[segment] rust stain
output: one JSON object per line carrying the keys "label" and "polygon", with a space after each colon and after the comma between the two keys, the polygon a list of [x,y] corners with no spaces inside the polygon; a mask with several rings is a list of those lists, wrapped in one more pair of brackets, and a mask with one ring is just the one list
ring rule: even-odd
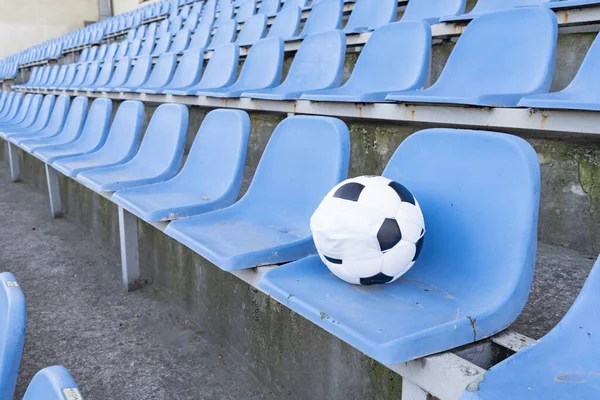
{"label": "rust stain", "polygon": [[363,111],[361,106],[357,106],[358,112],[359,117],[362,118]]}
{"label": "rust stain", "polygon": [[554,379],[556,382],[577,383],[585,383],[587,380],[585,376],[589,374],[585,372],[571,372],[573,373],[568,373],[556,376]]}
{"label": "rust stain", "polygon": [[295,102],[293,105],[293,113],[296,114],[297,112],[297,105]]}
{"label": "rust stain", "polygon": [[569,17],[568,12],[564,12],[562,20],[563,25],[564,24],[568,23]]}
{"label": "rust stain", "polygon": [[410,118],[413,122],[415,119],[415,110],[411,110],[410,113]]}
{"label": "rust stain", "polygon": [[547,115],[542,114],[540,127],[543,128],[544,128],[547,121],[548,117]]}

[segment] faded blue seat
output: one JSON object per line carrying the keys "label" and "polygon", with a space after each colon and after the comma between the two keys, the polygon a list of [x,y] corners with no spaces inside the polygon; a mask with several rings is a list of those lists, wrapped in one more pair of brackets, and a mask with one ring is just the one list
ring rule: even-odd
{"label": "faded blue seat", "polygon": [[255,14],[257,1],[255,0],[244,0],[240,5],[235,15],[235,19],[240,23],[244,22],[248,19]]}
{"label": "faded blue seat", "polygon": [[279,11],[280,3],[281,5],[281,0],[262,0],[257,12],[257,14],[262,14],[268,17],[276,15]]}
{"label": "faded blue seat", "polygon": [[16,105],[14,112],[11,111],[11,113],[6,120],[0,122],[0,131],[12,127],[14,127],[22,123],[25,119],[29,110],[31,103],[34,98],[34,94],[28,94],[23,98],[22,102],[14,103],[12,104]]}
{"label": "faded blue seat", "polygon": [[398,9],[398,0],[378,0],[376,3],[371,0],[357,0],[346,24],[343,31],[347,33],[353,33],[371,31],[383,25],[387,24],[396,20]]}
{"label": "faded blue seat", "polygon": [[9,122],[0,124],[0,130],[5,131],[27,129],[33,125],[38,114],[43,100],[43,95],[38,94],[36,95],[27,95],[24,100],[13,122]]}
{"label": "faded blue seat", "polygon": [[449,17],[463,14],[466,7],[466,0],[411,0],[407,5],[400,21],[406,21],[423,20],[431,24],[438,23],[442,17]]}
{"label": "faded blue seat", "polygon": [[163,221],[179,219],[226,207],[232,205],[238,197],[242,181],[250,132],[250,118],[244,110],[214,110],[206,115],[195,138],[183,168],[175,177],[167,181],[117,191],[111,199],[114,203],[122,206],[145,221]]}
{"label": "faded blue seat", "polygon": [[69,64],[71,65],[65,65],[61,66],[56,77],[53,81],[52,83],[49,83],[45,86],[49,89],[53,87],[55,87],[61,84],[65,79],[67,72],[69,68],[73,68],[73,64]]}
{"label": "faded blue seat", "polygon": [[207,46],[212,34],[212,24],[200,24],[197,28],[188,46],[188,50],[191,49],[200,49],[204,50]]}
{"label": "faded blue seat", "polygon": [[431,47],[431,28],[423,21],[413,21],[409,22],[399,22],[388,24],[374,31],[361,52],[350,77],[346,83],[339,88],[329,89],[306,93],[301,96],[302,100],[353,102],[366,102],[383,101],[390,92],[401,90],[414,90],[422,88],[426,82],[429,70]]}
{"label": "faded blue seat", "polygon": [[600,37],[597,36],[589,50],[577,73],[569,85],[564,89],[558,92],[538,94],[524,97],[519,101],[518,106],[545,109],[564,109],[587,110],[600,110],[600,78],[597,72],[600,65]]}
{"label": "faded blue seat", "polygon": [[275,87],[280,83],[283,65],[284,55],[284,44],[282,39],[276,38],[262,39],[256,43],[251,47],[240,72],[238,79],[232,85],[221,88],[204,89],[195,93],[200,96],[227,98],[236,98],[246,91]]}
{"label": "faded blue seat", "polygon": [[153,115],[142,141],[138,152],[131,160],[122,164],[82,172],[75,178],[82,184],[97,192],[114,191],[131,187],[155,183],[167,180],[175,176],[181,166],[188,124],[188,108],[180,104],[161,104]]}
{"label": "faded blue seat", "polygon": [[181,30],[182,25],[183,21],[181,17],[178,17],[180,16],[170,19],[170,23],[169,26],[168,31],[171,35],[175,35],[177,32]]}
{"label": "faded blue seat", "polygon": [[13,399],[15,389],[22,355],[26,330],[26,304],[24,295],[14,275],[8,272],[0,273],[0,314],[2,317],[2,324],[0,324],[0,397],[7,400]]}
{"label": "faded blue seat", "polygon": [[134,58],[137,57],[140,52],[140,50],[142,46],[142,40],[140,39],[136,39],[130,44],[124,57],[130,58]]}
{"label": "faded blue seat", "polygon": [[184,28],[188,29],[191,32],[195,31],[199,21],[199,15],[197,14],[191,13],[184,25]]}
{"label": "faded blue seat", "polygon": [[55,83],[48,88],[51,90],[55,90],[63,86],[70,86],[72,83],[75,77],[76,72],[78,67],[77,64],[69,64],[66,69],[64,77],[61,79],[57,79]]}
{"label": "faded blue seat", "polygon": [[164,32],[159,38],[151,54],[153,56],[158,56],[165,53],[169,51],[170,45],[171,47],[173,37],[172,36],[170,32]]}
{"label": "faded blue seat", "polygon": [[162,88],[157,90],[156,93],[162,93],[168,90],[188,87],[196,85],[200,79],[202,74],[204,59],[204,53],[202,49],[196,48],[194,49],[189,49],[184,52],[177,66],[170,82]]}
{"label": "faded blue seat", "polygon": [[217,29],[209,43],[207,49],[214,49],[222,45],[228,44],[233,42],[235,35],[237,31],[237,23],[235,19],[226,22],[220,25]]}
{"label": "faded blue seat", "polygon": [[273,88],[243,92],[242,97],[276,100],[287,100],[299,98],[305,92],[315,90],[334,88],[340,86],[345,58],[346,44],[346,37],[341,31],[336,30],[312,35],[303,40],[293,60],[288,73],[282,84]]}
{"label": "faded blue seat", "polygon": [[58,136],[51,141],[45,142],[48,144],[38,147],[33,150],[33,155],[46,163],[50,163],[58,159],[92,152],[100,148],[104,144],[109,129],[112,112],[112,102],[110,99],[100,98],[93,101],[80,134],[76,138]]}
{"label": "faded blue seat", "polygon": [[10,113],[16,108],[19,106],[14,103],[20,103],[25,94],[21,93],[11,92],[10,93],[0,113],[0,122],[6,121]]}
{"label": "faded blue seat", "polygon": [[[27,82],[21,84],[17,84],[13,85],[13,88],[25,88],[33,84],[35,84],[35,82],[38,78],[41,71],[41,67],[33,67],[31,70],[29,78]],[[7,92],[2,92],[5,93]]]}
{"label": "faded blue seat", "polygon": [[93,59],[89,58],[88,59],[87,61],[91,62],[96,61],[102,61],[107,52],[108,48],[108,45],[104,44],[100,46],[99,46],[94,58]]}
{"label": "faded blue seat", "polygon": [[98,61],[109,61],[115,59],[116,53],[118,49],[119,43],[113,43],[108,46],[106,53],[102,59]]}
{"label": "faded blue seat", "polygon": [[149,40],[153,41],[156,37],[157,27],[158,29],[158,24],[155,22],[154,22],[150,24],[146,30],[144,37],[144,40]]}
{"label": "faded blue seat", "polygon": [[[152,39],[148,39],[144,40],[136,56],[137,57],[149,56],[152,55],[154,49],[156,44],[156,42],[154,38],[150,38]],[[166,36],[170,36],[168,33]]]}
{"label": "faded blue seat", "polygon": [[478,391],[464,393],[460,400],[489,400],[512,399],[516,400],[537,399],[551,400],[574,399],[596,399],[600,390],[600,376],[598,372],[598,359],[600,355],[600,317],[597,311],[600,293],[600,257],[596,262],[580,293],[569,311],[557,326],[533,345],[513,355],[504,361],[492,367],[485,375],[485,380],[479,384]]}
{"label": "faded blue seat", "polygon": [[281,38],[285,40],[296,36],[300,25],[302,12],[300,7],[285,7],[286,2],[283,9],[278,13],[270,27],[267,38],[276,37]]}
{"label": "faded blue seat", "polygon": [[105,86],[109,83],[112,78],[115,69],[115,65],[114,61],[110,60],[111,61],[105,61],[102,65],[100,69],[96,79],[92,85],[85,87],[80,88],[79,90],[84,91],[93,91],[98,88]]}
{"label": "faded blue seat", "polygon": [[199,91],[217,89],[227,87],[233,84],[237,73],[239,62],[239,47],[234,44],[228,44],[219,47],[213,52],[212,56],[206,65],[205,70],[199,82],[195,85],[181,88],[172,88],[164,91],[162,93],[180,95],[193,95]]}
{"label": "faded blue seat", "polygon": [[10,103],[10,107],[7,107],[6,112],[3,111],[3,115],[0,116],[0,124],[5,124],[13,121],[19,111],[22,103],[25,96],[23,93],[17,93],[12,99]]}
{"label": "faded blue seat", "polygon": [[58,132],[44,131],[40,132],[36,135],[32,134],[27,136],[23,135],[17,146],[30,153],[39,147],[62,143],[67,143],[75,139],[80,135],[87,116],[88,106],[88,97],[76,97],[72,102],[62,129]]}
{"label": "faded blue seat", "polygon": [[[456,44],[438,80],[429,88],[419,91],[409,91],[392,93],[385,99],[408,103],[445,103],[484,106],[515,106],[523,96],[532,94],[548,92],[553,76],[558,28],[556,18],[553,12],[543,7],[525,7],[483,15],[476,18],[468,25]],[[530,46],[533,41],[536,45]]]}
{"label": "faded blue seat", "polygon": [[548,2],[560,1],[558,0],[478,0],[473,9],[468,13],[460,15],[451,15],[440,18],[440,21],[444,22],[461,21],[467,21],[484,14],[493,13],[497,12],[525,6],[539,6]]}
{"label": "faded blue seat", "polygon": [[91,62],[95,60],[98,53],[98,46],[93,46],[89,48],[89,51],[86,59],[85,62]]}
{"label": "faded blue seat", "polygon": [[37,89],[38,89],[44,86],[48,79],[52,69],[52,67],[44,67],[41,73],[39,80],[33,85],[28,88]]}
{"label": "faded blue seat", "polygon": [[172,222],[167,226],[165,233],[224,270],[239,270],[264,265],[277,264],[299,259],[315,252],[309,224],[310,217],[328,191],[347,176],[349,162],[350,140],[348,129],[342,121],[328,117],[306,116],[294,116],[286,119],[279,124],[273,133],[259,163],[248,191],[239,201],[230,207]]}
{"label": "faded blue seat", "polygon": [[589,6],[595,6],[600,5],[600,0],[568,0],[552,1],[548,3],[547,6],[553,9],[558,10],[572,8],[584,7]]}
{"label": "faded blue seat", "polygon": [[166,87],[171,80],[175,71],[177,64],[177,54],[171,52],[160,55],[146,82],[135,91],[141,93],[157,93]]}
{"label": "faded blue seat", "polygon": [[535,266],[540,183],[539,163],[534,149],[523,139],[502,133],[436,128],[416,133],[403,140],[382,175],[403,184],[415,195],[422,210],[427,230],[415,253],[420,252],[417,262],[407,273],[392,284],[356,287],[343,281],[332,274],[317,255],[271,270],[259,282],[259,287],[294,311],[383,364],[396,364],[455,348],[491,336],[507,327],[516,319],[525,304],[531,287]]}
{"label": "faded blue seat", "polygon": [[[72,81],[69,85],[70,86],[62,85],[57,89],[62,90],[71,90],[71,88],[80,87],[85,81],[87,73],[90,68],[91,63],[86,63],[84,64],[79,64],[75,75]],[[99,63],[94,62],[96,66]]]}
{"label": "faded blue seat", "polygon": [[44,97],[44,98],[38,113],[35,118],[35,122],[31,125],[27,127],[17,128],[12,128],[8,130],[0,131],[0,137],[5,138],[16,134],[33,133],[38,132],[46,128],[51,116],[53,108],[55,104],[56,98],[54,95],[48,95]]}
{"label": "faded blue seat", "polygon": [[80,84],[78,81],[73,83],[68,89],[71,90],[83,90],[84,87],[89,87],[93,85],[97,79],[100,72],[101,63],[98,61],[94,61],[88,65],[87,71],[86,71],[84,80]]}
{"label": "faded blue seat", "polygon": [[22,400],[54,400],[77,399],[84,399],[77,385],[68,370],[62,366],[54,366],[45,368],[37,373],[31,381]]}
{"label": "faded blue seat", "polygon": [[343,12],[343,0],[324,0],[313,6],[301,32],[298,36],[286,39],[288,40],[298,40],[306,37],[309,35],[317,33],[327,32],[341,28]]}
{"label": "faded blue seat", "polygon": [[224,4],[221,8],[220,6],[219,14],[216,18],[214,22],[215,27],[217,27],[226,22],[234,18],[234,9],[235,9],[233,4]]}
{"label": "faded blue seat", "polygon": [[133,92],[135,91],[146,82],[149,76],[152,69],[152,56],[144,56],[136,59],[136,63],[133,67],[125,84],[110,90],[110,91],[115,92]]}
{"label": "faded blue seat", "polygon": [[297,7],[304,8],[307,6],[308,0],[285,0],[283,6],[282,5],[282,10],[286,10],[289,8],[293,8]]}
{"label": "faded blue seat", "polygon": [[57,65],[55,66],[50,67],[50,72],[46,81],[43,85],[40,86],[43,88],[45,88],[55,83],[61,68],[63,67]]}
{"label": "faded blue seat", "polygon": [[144,120],[144,107],[142,102],[136,101],[124,101],[119,107],[116,113],[105,142],[101,148],[93,152],[83,155],[68,157],[53,162],[52,166],[57,170],[63,174],[70,177],[75,177],[81,172],[102,167],[107,167],[124,163],[132,159],[137,152]]}
{"label": "faded blue seat", "polygon": [[169,49],[169,52],[180,54],[187,48],[190,42],[190,30],[186,28],[183,28],[174,36],[173,41]]}
{"label": "faded blue seat", "polygon": [[100,91],[105,92],[110,91],[115,88],[121,86],[125,85],[129,77],[132,67],[132,62],[130,57],[124,57],[117,62],[116,67],[109,82],[107,84],[94,88],[93,91]]}
{"label": "faded blue seat", "polygon": [[127,53],[129,49],[129,42],[122,41],[119,45],[116,53],[114,58],[115,60],[119,60],[126,56]]}
{"label": "faded blue seat", "polygon": [[243,25],[237,36],[235,43],[240,46],[249,46],[253,44],[265,36],[267,24],[267,16],[263,14],[257,14],[248,19]]}
{"label": "faded blue seat", "polygon": [[35,139],[50,137],[57,135],[62,130],[70,108],[70,97],[66,95],[61,95],[56,100],[48,122],[44,128],[38,131],[24,132],[5,132],[5,138],[12,143],[17,145],[24,140]]}

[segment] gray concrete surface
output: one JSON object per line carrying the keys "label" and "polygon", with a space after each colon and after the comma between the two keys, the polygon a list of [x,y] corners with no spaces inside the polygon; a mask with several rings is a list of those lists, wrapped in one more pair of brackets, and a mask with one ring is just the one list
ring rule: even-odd
{"label": "gray concrete surface", "polygon": [[71,221],[64,219],[55,220],[50,217],[47,198],[28,185],[11,183],[6,168],[0,168],[0,241],[0,270],[13,272],[21,284],[27,300],[28,321],[26,341],[16,398],[21,398],[31,377],[44,366],[64,364],[73,374],[87,400],[130,399],[271,399],[273,395],[256,379],[240,356],[231,352],[190,320],[180,308],[166,301],[150,288],[127,294],[121,292],[118,262],[96,244]]}

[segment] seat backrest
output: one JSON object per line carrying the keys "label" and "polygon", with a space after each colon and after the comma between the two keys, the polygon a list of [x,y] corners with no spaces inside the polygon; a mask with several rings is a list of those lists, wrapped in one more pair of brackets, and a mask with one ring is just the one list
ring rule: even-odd
{"label": "seat backrest", "polygon": [[247,112],[240,110],[233,110],[217,109],[208,113],[204,119],[197,133],[185,163],[177,179],[187,182],[208,197],[215,199],[224,197],[230,204],[235,201],[241,186],[245,164],[250,134],[250,119]]}
{"label": "seat backrest", "polygon": [[104,44],[99,47],[95,57],[93,60],[87,60],[90,61],[102,61],[104,58],[108,50],[108,45]]}
{"label": "seat backrest", "polygon": [[269,38],[258,41],[254,44],[246,57],[238,78],[235,85],[244,88],[267,88],[277,86],[281,79],[285,51],[283,39],[278,38]]}
{"label": "seat backrest", "polygon": [[51,366],[43,369],[36,374],[30,383],[22,400],[52,400],[77,399],[83,399],[82,395],[71,375],[67,369],[61,366]]}
{"label": "seat backrest", "polygon": [[86,62],[90,62],[95,60],[98,53],[98,46],[90,46],[89,49],[88,58],[87,56]]}
{"label": "seat backrest", "polygon": [[83,126],[85,122],[88,109],[88,97],[78,96],[72,102],[62,130],[60,132],[60,137],[65,141],[75,140],[80,134]]}
{"label": "seat backrest", "polygon": [[282,7],[282,10],[285,10],[289,8],[293,8],[298,7],[303,8],[307,6],[308,2],[308,0],[285,0],[285,1]]}
{"label": "seat backrest", "polygon": [[276,15],[279,11],[279,9],[281,1],[279,0],[262,0],[262,1],[257,12],[259,14],[263,14],[267,16]]}
{"label": "seat backrest", "polygon": [[17,379],[23,348],[26,329],[26,307],[24,295],[14,275],[8,272],[0,273],[0,318],[3,322],[0,326],[0,396],[5,399],[12,399],[15,390]]}
{"label": "seat backrest", "polygon": [[214,49],[218,46],[234,42],[233,41],[237,30],[237,23],[235,19],[232,19],[220,25],[217,29],[210,42],[209,47]]}
{"label": "seat backrest", "polygon": [[140,51],[142,44],[142,40],[138,39],[135,39],[129,46],[126,53],[126,57],[133,58],[137,56]]}
{"label": "seat backrest", "polygon": [[57,86],[63,86],[67,87],[71,85],[73,82],[75,78],[77,71],[78,71],[77,64],[69,64],[67,70],[65,77],[63,81],[59,83],[57,81]]}
{"label": "seat backrest", "polygon": [[48,80],[52,67],[45,67],[42,72],[40,79],[37,83],[36,81],[36,86],[44,86]]}
{"label": "seat backrest", "polygon": [[46,127],[48,123],[54,107],[57,98],[53,95],[46,95],[44,98],[36,118],[34,124],[30,128],[31,131],[34,132],[40,131]]}
{"label": "seat backrest", "polygon": [[215,21],[215,26],[218,26],[223,23],[232,19],[234,15],[234,5],[229,3],[223,5],[220,10],[218,15]]}
{"label": "seat backrest", "polygon": [[50,72],[48,76],[48,78],[44,84],[45,87],[52,85],[56,81],[59,71],[61,67],[57,65],[50,67]]}
{"label": "seat backrest", "polygon": [[[293,60],[285,80],[281,85],[290,88],[296,88],[300,90],[306,90],[336,87],[341,83],[346,47],[346,36],[339,30],[331,31],[310,35],[303,40]],[[324,4],[330,0],[324,0]]]}
{"label": "seat backrest", "polygon": [[199,20],[199,15],[195,13],[191,13],[186,20],[185,25],[184,23],[184,28],[186,28],[191,32],[193,32],[196,28],[198,24]]}
{"label": "seat backrest", "polygon": [[598,35],[592,44],[587,53],[577,73],[569,85],[563,90],[570,91],[597,93],[600,89],[600,77],[598,77],[597,72],[600,65],[600,35]]}
{"label": "seat backrest", "polygon": [[196,84],[200,79],[203,70],[204,54],[202,49],[197,48],[195,49],[189,49],[184,52],[179,63],[178,64],[170,84],[169,87],[174,88],[185,88]]}
{"label": "seat backrest", "polygon": [[114,72],[115,66],[115,62],[111,60],[109,61],[105,61],[102,66],[93,87],[99,87],[104,86],[109,83],[112,78]]}
{"label": "seat backrest", "polygon": [[114,58],[115,60],[119,60],[124,57],[127,53],[129,48],[129,42],[124,41],[119,44],[119,45],[116,53]]}
{"label": "seat backrest", "polygon": [[343,11],[343,0],[324,0],[313,6],[311,11],[302,30],[301,35],[302,36],[339,29],[341,27]]}
{"label": "seat backrest", "polygon": [[249,18],[243,25],[239,33],[235,43],[239,45],[251,45],[265,36],[267,24],[267,16],[263,14],[258,14]]}
{"label": "seat backrest", "polygon": [[147,80],[140,88],[148,88],[153,89],[160,88],[168,84],[172,79],[177,63],[177,54],[171,52],[160,55]]}
{"label": "seat backrest", "polygon": [[88,56],[90,51],[90,48],[86,47],[83,49],[82,49],[79,57],[78,62],[83,62],[87,61]]}
{"label": "seat backrest", "polygon": [[200,19],[200,24],[208,24],[212,25],[215,21],[216,10],[215,7],[205,7],[205,9]]}
{"label": "seat backrest", "polygon": [[153,114],[145,133],[138,152],[131,161],[130,165],[132,169],[143,169],[153,175],[160,175],[165,174],[174,175],[181,165],[185,144],[188,125],[189,113],[187,106],[179,104],[161,104]]}
{"label": "seat backrest", "polygon": [[149,24],[147,29],[146,30],[144,37],[145,40],[154,40],[156,36],[157,27],[157,23],[156,22],[152,22],[154,23]]}
{"label": "seat backrest", "polygon": [[80,64],[75,75],[73,80],[69,86],[70,87],[78,87],[82,85],[83,83],[87,74],[90,65],[91,64],[88,63],[84,64]]}
{"label": "seat backrest", "polygon": [[374,31],[363,49],[356,63],[352,74],[344,86],[364,88],[365,91],[374,92],[420,89],[425,85],[429,71],[431,48],[431,27],[423,21],[411,21],[409,22],[398,22],[385,25]]}
{"label": "seat backrest", "polygon": [[237,204],[241,207],[251,208],[263,217],[274,221],[284,214],[291,225],[308,229],[310,217],[329,190],[339,182],[347,177],[350,151],[350,138],[347,126],[340,119],[317,116],[294,116],[284,120],[277,126],[270,139],[255,172],[254,177],[246,194]]}
{"label": "seat backrest", "polygon": [[172,35],[174,35],[181,29],[182,25],[182,18],[178,16],[170,20],[170,22],[168,32]]}
{"label": "seat backrest", "polygon": [[441,17],[455,15],[459,15],[464,13],[466,6],[466,0],[447,0],[443,1],[435,0],[414,0],[407,5],[400,21],[405,21],[424,20],[430,23],[438,22]]}
{"label": "seat backrest", "polygon": [[61,66],[57,75],[53,82],[47,86],[55,86],[61,84],[64,80],[70,65],[65,65]]}
{"label": "seat backrest", "polygon": [[28,112],[32,102],[34,95],[32,94],[27,94],[24,98],[13,120],[11,121],[14,123],[18,123],[22,122],[25,118]]}
{"label": "seat backrest", "polygon": [[9,120],[13,118],[17,111],[24,96],[23,93],[18,93],[12,92],[11,97],[7,100],[7,104],[2,111],[0,117],[4,120]]}
{"label": "seat backrest", "polygon": [[371,0],[357,0],[346,25],[343,31],[349,31],[372,30],[388,23],[396,20],[398,9],[398,0],[379,0],[375,3]]}
{"label": "seat backrest", "polygon": [[124,86],[129,87],[136,88],[142,85],[147,80],[152,68],[152,56],[145,56],[139,57],[136,61],[136,63],[131,70],[128,80]]}
{"label": "seat backrest", "polygon": [[89,64],[89,67],[84,81],[81,85],[81,87],[87,87],[92,86],[97,79],[100,69],[100,61],[96,61]]}
{"label": "seat backrest", "polygon": [[[140,25],[137,29],[134,36],[133,40],[138,39],[143,39],[146,32],[147,26],[148,25]],[[129,42],[131,42],[130,40]]]}
{"label": "seat backrest", "polygon": [[160,37],[153,51],[152,50],[152,55],[157,56],[165,53],[168,52],[172,42],[172,36],[170,32],[164,32]]}
{"label": "seat backrest", "polygon": [[245,22],[248,19],[255,14],[256,10],[256,6],[257,0],[244,0],[240,5],[235,16],[236,20],[241,23]]}
{"label": "seat backrest", "polygon": [[190,41],[190,29],[184,28],[178,32],[174,38],[171,46],[169,50],[170,52],[179,53],[183,52],[188,46]]}
{"label": "seat backrest", "polygon": [[267,35],[268,38],[273,37],[288,38],[297,35],[300,24],[302,11],[299,7],[286,7],[287,1],[282,9],[276,16],[271,26]]}
{"label": "seat backrest", "polygon": [[[136,57],[147,56],[151,54],[152,54],[156,44],[155,39],[147,39],[145,40],[144,40],[140,49]],[[133,57],[135,56],[130,56]]]}
{"label": "seat backrest", "polygon": [[222,87],[231,85],[235,78],[238,69],[239,59],[239,47],[234,44],[228,44],[216,48],[207,64],[203,75],[199,84],[202,87]]}
{"label": "seat backrest", "polygon": [[471,12],[471,13],[475,14],[484,13],[489,13],[506,10],[513,8],[527,6],[539,6],[547,2],[557,0],[478,0]]}
{"label": "seat backrest", "polygon": [[112,100],[104,98],[98,98],[93,101],[91,105],[80,136],[77,142],[85,147],[87,147],[90,151],[104,143],[110,124],[112,113]]}
{"label": "seat backrest", "polygon": [[[540,170],[537,155],[531,146],[523,139],[503,133],[436,128],[421,131],[410,136],[398,147],[382,175],[403,184],[417,198],[427,225],[427,232],[419,259],[419,265],[427,265],[428,274],[436,275],[440,281],[456,281],[457,276],[466,277],[479,285],[494,285],[500,280],[515,287],[521,284],[531,285],[535,263],[540,185]],[[506,297],[512,296],[513,292],[507,290]]]}
{"label": "seat backrest", "polygon": [[105,142],[102,148],[94,153],[106,164],[112,164],[131,160],[137,152],[141,136],[142,129],[144,121],[144,106],[142,102],[138,101],[124,101],[118,108],[112,123]]}
{"label": "seat backrest", "polygon": [[30,74],[29,78],[26,84],[24,85],[30,85],[35,84],[36,80],[38,80],[41,72],[41,67],[33,67]]}
{"label": "seat backrest", "polygon": [[[548,91],[554,74],[555,54],[558,29],[555,14],[546,8],[523,7],[480,16],[471,21],[457,42],[440,76],[432,87],[455,96],[479,96],[488,93],[502,94],[507,93],[535,93]],[[537,45],[529,46],[534,41]]]}
{"label": "seat backrest", "polygon": [[117,51],[118,49],[119,43],[112,43],[112,44],[108,46],[107,51],[104,58],[103,57],[103,61],[109,61],[114,59]]}
{"label": "seat backrest", "polygon": [[197,28],[191,41],[187,49],[204,49],[207,47],[212,31],[212,26],[209,24],[200,24]]}
{"label": "seat backrest", "polygon": [[33,96],[28,110],[22,123],[23,126],[28,127],[32,125],[35,121],[37,117],[41,107],[43,100],[43,95],[38,94]]}
{"label": "seat backrest", "polygon": [[125,84],[129,76],[132,66],[131,60],[129,57],[125,57],[119,60],[114,71],[111,80],[106,84],[106,88],[107,87],[113,88],[121,86]]}
{"label": "seat backrest", "polygon": [[68,114],[70,109],[71,101],[70,96],[66,95],[62,95],[57,98],[51,113],[48,123],[45,128],[46,132],[54,134],[60,132],[63,128]]}

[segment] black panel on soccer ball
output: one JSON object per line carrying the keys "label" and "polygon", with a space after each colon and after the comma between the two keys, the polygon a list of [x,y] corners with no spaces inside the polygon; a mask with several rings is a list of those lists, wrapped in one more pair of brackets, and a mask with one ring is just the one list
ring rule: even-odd
{"label": "black panel on soccer ball", "polygon": [[402,240],[402,235],[398,224],[396,220],[387,217],[384,221],[377,234],[377,238],[382,252],[384,252],[392,248]]}
{"label": "black panel on soccer ball", "polygon": [[378,273],[377,275],[367,278],[360,278],[360,284],[363,285],[367,285],[384,284],[392,281],[393,277],[388,276],[382,273]]}
{"label": "black panel on soccer ball", "polygon": [[409,203],[415,205],[415,201],[414,197],[410,191],[405,187],[399,183],[394,181],[393,181],[389,183],[389,185],[398,195],[400,197],[401,201]]}
{"label": "black panel on soccer ball", "polygon": [[333,196],[335,198],[339,198],[351,201],[358,201],[360,195],[365,186],[359,183],[351,182],[344,185],[337,189]]}

